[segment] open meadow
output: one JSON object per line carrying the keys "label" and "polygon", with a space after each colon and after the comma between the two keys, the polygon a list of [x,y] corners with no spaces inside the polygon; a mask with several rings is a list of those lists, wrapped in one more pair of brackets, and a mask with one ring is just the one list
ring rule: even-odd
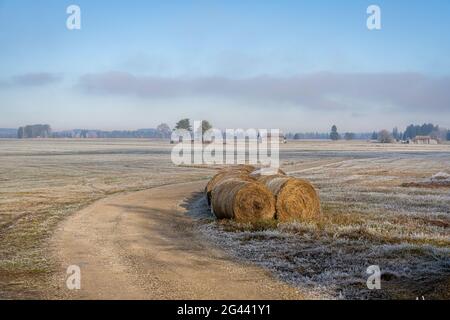
{"label": "open meadow", "polygon": [[[413,299],[417,297],[450,299],[450,188],[448,184],[433,183],[432,177],[450,175],[450,145],[421,145],[381,144],[359,141],[291,141],[280,147],[281,168],[290,175],[310,180],[319,191],[323,213],[320,219],[274,225],[247,225],[217,221],[211,217],[202,195],[188,196],[183,204],[187,216],[194,221],[195,231],[202,236],[207,244],[225,252],[233,260],[244,263],[251,263],[266,269],[276,278],[311,297],[337,299],[357,299],[386,298]],[[46,140],[0,140],[0,298],[50,298],[59,296],[53,278],[57,268],[48,244],[57,226],[71,215],[97,200],[113,195],[186,182],[205,181],[214,175],[215,168],[176,166],[170,160],[171,145],[166,141],[150,140],[50,139]],[[377,264],[382,272],[382,290],[368,290],[366,268]]]}

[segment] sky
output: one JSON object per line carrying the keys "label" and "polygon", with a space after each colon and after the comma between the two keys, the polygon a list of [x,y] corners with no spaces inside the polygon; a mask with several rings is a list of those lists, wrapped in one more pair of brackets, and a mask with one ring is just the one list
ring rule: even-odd
{"label": "sky", "polygon": [[[0,127],[13,128],[27,124],[48,123],[55,130],[79,128],[107,130],[149,128],[165,122],[172,126],[181,118],[208,119],[217,128],[276,128],[287,132],[326,131],[335,123],[341,131],[369,132],[397,126],[401,129],[411,123],[433,122],[450,129],[450,1],[436,0],[346,0],[294,0],[200,0],[131,1],[115,0],[66,1],[62,0],[0,0]],[[77,4],[81,10],[81,30],[68,30],[66,8]],[[381,8],[381,30],[367,29],[367,7],[374,4]]]}

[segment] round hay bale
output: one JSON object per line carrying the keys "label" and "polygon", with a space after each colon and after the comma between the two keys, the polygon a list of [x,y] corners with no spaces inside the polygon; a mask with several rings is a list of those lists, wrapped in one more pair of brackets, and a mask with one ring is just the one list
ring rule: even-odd
{"label": "round hay bale", "polygon": [[258,179],[258,181],[265,185],[272,193],[275,197],[276,201],[276,218],[282,221],[286,221],[304,219],[310,219],[319,216],[321,212],[320,205],[320,199],[313,185],[307,181],[300,179],[279,175],[275,175],[273,176],[263,176]]}
{"label": "round hay bale", "polygon": [[248,175],[247,171],[235,170],[228,170],[226,171],[221,171],[214,176],[208,183],[205,188],[205,193],[207,198],[208,204],[209,205],[211,205],[211,193],[215,186],[225,180],[230,179],[239,179],[245,181],[254,181],[256,180]]}
{"label": "round hay bale", "polygon": [[212,210],[218,219],[233,219],[239,222],[249,222],[273,219],[275,215],[275,199],[271,192],[263,185],[257,182],[252,182],[235,179],[228,179],[216,185],[212,192]]}

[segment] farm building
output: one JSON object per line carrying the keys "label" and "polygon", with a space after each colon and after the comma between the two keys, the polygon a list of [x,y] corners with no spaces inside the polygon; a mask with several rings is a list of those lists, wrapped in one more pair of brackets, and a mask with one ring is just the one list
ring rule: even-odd
{"label": "farm building", "polygon": [[415,144],[438,144],[438,141],[429,136],[417,136],[411,141]]}

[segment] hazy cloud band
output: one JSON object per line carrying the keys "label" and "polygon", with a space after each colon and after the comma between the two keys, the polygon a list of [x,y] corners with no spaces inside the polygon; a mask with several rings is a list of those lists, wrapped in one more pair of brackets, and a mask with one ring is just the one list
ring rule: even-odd
{"label": "hazy cloud band", "polygon": [[242,79],[234,79],[223,77],[172,78],[140,76],[122,72],[109,72],[97,74],[86,74],[79,79],[79,85],[85,92],[93,94],[110,94],[133,95],[148,98],[170,98],[184,96],[219,96],[231,99],[237,99],[242,98],[256,100],[293,103],[312,108],[330,109],[355,108],[355,105],[347,105],[343,101],[353,100],[387,104],[402,110],[418,111],[423,110],[448,111],[450,107],[450,77],[433,77],[415,73],[346,74],[330,73],[319,73],[289,77],[262,76]]}

